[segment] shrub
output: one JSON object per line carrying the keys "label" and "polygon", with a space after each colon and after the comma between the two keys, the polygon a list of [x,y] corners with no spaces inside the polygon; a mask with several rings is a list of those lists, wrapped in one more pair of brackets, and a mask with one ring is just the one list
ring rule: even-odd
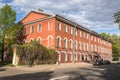
{"label": "shrub", "polygon": [[23,65],[27,65],[25,64],[29,65],[38,64],[36,65],[41,64],[48,64],[55,63],[56,60],[55,55],[55,50],[53,49],[48,50],[48,49],[40,44],[36,41],[32,41],[31,43],[22,45],[15,45],[16,49],[17,47],[17,52],[16,52],[19,58],[19,63],[17,64]]}

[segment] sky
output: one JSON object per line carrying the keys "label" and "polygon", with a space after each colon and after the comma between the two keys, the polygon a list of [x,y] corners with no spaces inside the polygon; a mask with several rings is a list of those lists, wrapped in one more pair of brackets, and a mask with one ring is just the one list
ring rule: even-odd
{"label": "sky", "polygon": [[37,11],[39,9],[45,10],[43,11],[46,13],[57,14],[62,15],[62,16],[75,22],[80,24],[89,29],[94,30],[99,33],[105,32],[106,33],[112,34],[116,34],[120,35],[120,29],[118,29],[118,24],[116,24],[115,25],[113,16],[115,12],[120,11],[120,0],[0,0],[0,8],[6,4],[10,5],[17,13],[17,22],[19,21],[25,16],[32,10]]}

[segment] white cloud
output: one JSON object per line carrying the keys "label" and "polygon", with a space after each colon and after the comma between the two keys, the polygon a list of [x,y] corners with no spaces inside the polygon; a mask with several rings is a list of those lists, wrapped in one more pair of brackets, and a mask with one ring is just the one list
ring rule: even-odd
{"label": "white cloud", "polygon": [[[18,14],[23,13],[25,14],[32,10],[37,10],[39,8],[44,9],[46,13],[47,12],[57,13],[66,17],[81,24],[82,25],[83,25],[89,28],[92,27],[92,29],[93,29],[100,32],[103,31],[111,33],[109,32],[115,29],[117,34],[119,32],[117,25],[115,25],[113,21],[113,17],[112,17],[114,12],[120,11],[120,7],[119,6],[120,0],[114,1],[116,0],[14,0],[10,3],[7,3],[11,5],[12,5],[15,10],[16,10]],[[0,7],[3,6],[3,3],[0,2]]]}

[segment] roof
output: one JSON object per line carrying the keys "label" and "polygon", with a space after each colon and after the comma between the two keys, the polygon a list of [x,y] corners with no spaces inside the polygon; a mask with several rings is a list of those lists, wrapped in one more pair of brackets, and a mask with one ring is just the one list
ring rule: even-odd
{"label": "roof", "polygon": [[104,38],[101,37],[100,34],[99,34],[96,32],[89,29],[84,26],[81,25],[66,18],[60,15],[56,14],[48,14],[43,12],[37,11],[30,11],[21,21],[27,17],[31,12],[39,13],[40,14],[47,15],[49,17],[46,18],[38,19],[31,22],[29,22],[23,25],[31,24],[35,22],[41,21],[53,18],[55,18],[68,24],[70,24],[70,25],[80,29],[86,31],[86,32],[96,36],[100,38],[110,42],[108,39]]}

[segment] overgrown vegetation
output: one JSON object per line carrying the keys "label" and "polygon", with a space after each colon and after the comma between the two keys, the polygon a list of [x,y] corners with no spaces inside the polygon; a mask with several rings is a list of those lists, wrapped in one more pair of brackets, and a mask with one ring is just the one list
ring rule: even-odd
{"label": "overgrown vegetation", "polygon": [[17,49],[17,54],[19,58],[19,63],[17,64],[22,65],[27,65],[36,64],[34,65],[43,64],[52,64],[56,62],[55,54],[55,50],[51,49],[49,50],[45,47],[40,44],[40,43],[36,41],[32,41],[31,43],[22,45],[15,45],[15,46]]}

